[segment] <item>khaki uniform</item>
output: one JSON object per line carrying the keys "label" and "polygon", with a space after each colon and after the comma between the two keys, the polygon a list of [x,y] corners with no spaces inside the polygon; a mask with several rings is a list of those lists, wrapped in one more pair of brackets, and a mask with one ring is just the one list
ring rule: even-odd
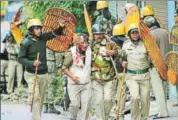
{"label": "khaki uniform", "polygon": [[92,56],[93,54],[92,61],[92,91],[92,107],[94,111],[94,115],[95,115],[97,120],[108,120],[111,109],[113,105],[112,96],[113,90],[113,86],[114,88],[113,82],[115,74],[113,66],[111,60],[109,56],[105,56],[105,50],[107,49],[116,51],[116,54],[121,55],[122,53],[122,52],[119,46],[118,46],[113,42],[109,43],[111,44],[109,46],[108,43],[106,39],[105,38],[99,42],[95,41],[97,40],[93,40],[92,49]]}
{"label": "khaki uniform", "polygon": [[21,85],[22,78],[23,74],[23,69],[22,64],[20,64],[17,60],[19,49],[16,43],[14,42],[7,42],[7,49],[9,62],[8,63],[8,71],[9,77],[7,78],[9,78],[7,86],[7,91],[8,93],[12,93],[13,91],[14,81],[15,75],[16,73],[17,79],[17,87],[20,87]]}
{"label": "khaki uniform", "polygon": [[[37,74],[36,85],[34,95],[34,100],[32,110],[33,114],[32,116],[32,120],[41,120],[41,113],[43,106],[44,97],[46,88],[47,87],[47,83],[49,78],[48,79],[48,75],[47,73],[45,74]],[[29,91],[28,101],[31,105],[32,101],[32,97],[34,82],[34,75],[33,73],[25,72],[24,75],[26,82],[27,80],[28,86],[28,93]]]}
{"label": "khaki uniform", "polygon": [[88,47],[85,53],[85,63],[84,60],[83,61],[82,56],[79,55],[77,51],[76,46],[75,46],[71,48],[70,51],[65,54],[65,59],[63,64],[62,69],[69,69],[70,72],[74,75],[80,78],[78,83],[73,82],[69,76],[68,79],[68,92],[70,100],[71,101],[69,109],[70,115],[70,119],[73,120],[87,120],[87,112],[89,104],[91,97],[91,81],[90,77],[91,71],[91,49],[92,48]]}
{"label": "khaki uniform", "polygon": [[[151,70],[150,68],[151,78],[151,83],[154,95],[155,95],[156,100],[158,104],[159,109],[158,116],[168,116],[169,114],[168,115],[167,100],[167,80],[162,80],[159,75],[159,74],[154,67]],[[168,35],[166,31],[164,29],[156,27],[157,26],[153,26],[150,30],[152,35],[155,39],[159,48],[160,48],[160,50],[161,54],[164,58],[165,56],[168,51],[169,44],[168,39]]]}
{"label": "khaki uniform", "polygon": [[146,49],[142,41],[138,41],[140,42],[136,45],[134,44],[129,40],[123,44],[123,50],[125,51],[128,64],[127,65],[126,83],[129,89],[131,96],[132,103],[131,112],[131,116],[133,120],[144,120],[148,119],[150,104],[150,74],[148,71],[148,70],[150,66],[150,62],[149,62]]}

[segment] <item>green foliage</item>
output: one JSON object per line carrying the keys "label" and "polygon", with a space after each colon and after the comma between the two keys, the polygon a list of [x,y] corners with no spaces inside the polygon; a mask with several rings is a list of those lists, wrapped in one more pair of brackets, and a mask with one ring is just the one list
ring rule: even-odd
{"label": "green foliage", "polygon": [[83,12],[83,5],[88,3],[85,1],[26,1],[24,2],[25,12],[25,17],[27,20],[28,23],[28,19],[34,18],[38,18],[42,20],[44,19],[44,16],[46,12],[49,8],[56,7],[62,8],[74,14],[74,15],[77,19],[77,27],[83,28],[81,29],[83,30],[81,31],[86,32],[86,29],[84,25],[85,24]]}

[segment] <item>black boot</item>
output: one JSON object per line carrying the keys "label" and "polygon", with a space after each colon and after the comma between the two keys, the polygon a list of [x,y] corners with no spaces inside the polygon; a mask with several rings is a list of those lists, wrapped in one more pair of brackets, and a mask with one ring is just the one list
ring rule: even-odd
{"label": "black boot", "polygon": [[48,113],[48,103],[44,103],[44,108],[43,113]]}
{"label": "black boot", "polygon": [[56,110],[56,109],[53,104],[49,104],[49,105],[48,113],[53,113],[60,114],[60,111]]}

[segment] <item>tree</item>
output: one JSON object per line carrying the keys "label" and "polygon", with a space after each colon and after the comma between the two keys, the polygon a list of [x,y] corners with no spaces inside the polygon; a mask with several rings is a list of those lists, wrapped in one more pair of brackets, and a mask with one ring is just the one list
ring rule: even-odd
{"label": "tree", "polygon": [[74,1],[25,1],[24,3],[25,13],[25,17],[27,20],[28,22],[28,19],[34,18],[38,18],[42,20],[44,19],[44,16],[46,12],[49,8],[56,7],[62,8],[74,14],[74,15],[77,19],[77,27],[81,28],[83,32],[86,32],[86,28],[83,25],[85,24],[83,12],[83,4],[87,4],[89,2],[83,1],[76,1],[78,2]]}

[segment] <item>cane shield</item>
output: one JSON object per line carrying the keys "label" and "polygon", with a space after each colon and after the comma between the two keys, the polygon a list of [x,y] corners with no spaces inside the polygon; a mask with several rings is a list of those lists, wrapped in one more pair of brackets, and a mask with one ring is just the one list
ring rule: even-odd
{"label": "cane shield", "polygon": [[171,51],[167,53],[166,56],[166,62],[168,66],[168,72],[167,75],[168,73],[168,78],[171,84],[175,85],[178,81],[178,51]]}
{"label": "cane shield", "polygon": [[58,36],[55,38],[48,41],[46,45],[48,48],[56,52],[65,52],[69,47],[72,42],[72,40],[76,24],[76,20],[75,16],[71,13],[63,9],[59,8],[51,8],[46,12],[45,17],[43,23],[43,27],[42,32],[47,32],[52,31],[57,28],[58,28],[60,23],[64,24],[65,26],[64,30],[62,35]]}
{"label": "cane shield", "polygon": [[144,42],[144,44],[147,50],[151,60],[154,66],[158,72],[160,76],[163,80],[167,80],[167,67],[163,58],[161,55],[159,47],[158,47],[155,39],[153,38],[149,29],[143,21],[140,21],[139,25],[139,29],[141,37]]}

